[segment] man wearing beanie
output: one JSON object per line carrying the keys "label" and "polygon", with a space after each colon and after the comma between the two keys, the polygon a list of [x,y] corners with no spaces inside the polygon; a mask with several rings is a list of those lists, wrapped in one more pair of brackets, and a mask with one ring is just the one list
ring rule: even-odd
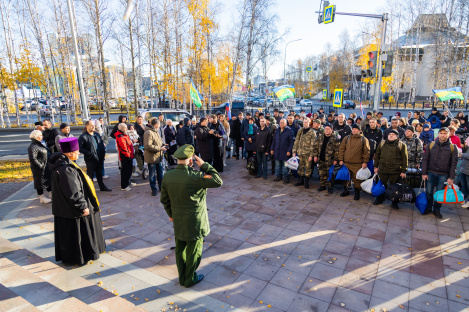
{"label": "man wearing beanie", "polygon": [[55,141],[56,142],[55,145],[58,152],[62,152],[59,142],[61,139],[65,138],[74,137],[70,132],[70,126],[66,123],[62,123],[59,128],[60,128],[60,133],[56,136]]}
{"label": "man wearing beanie", "polygon": [[[339,150],[339,164],[341,165],[345,164],[349,170],[351,178],[354,183],[354,200],[360,200],[361,182],[363,181],[356,179],[356,173],[362,168],[367,168],[367,164],[370,156],[370,149],[368,140],[361,134],[359,126],[356,124],[352,124],[352,133],[344,138],[341,143]],[[344,191],[339,195],[342,197],[349,195],[348,187],[350,181],[346,181],[344,184]]]}
{"label": "man wearing beanie", "polygon": [[406,145],[407,149],[408,159],[408,168],[419,168],[423,157],[423,146],[422,142],[415,134],[415,128],[412,126],[407,126],[405,133],[405,137],[401,141]]}
{"label": "man wearing beanie", "polygon": [[[393,128],[389,133],[388,137],[378,146],[374,160],[374,172],[379,174],[379,177],[386,188],[388,184],[398,183],[400,178],[406,178],[408,156],[407,158],[407,148],[405,144],[398,139],[399,132]],[[377,197],[373,203],[375,205],[381,204],[385,199],[384,194]],[[397,202],[392,202],[392,208],[397,210],[399,208]]]}
{"label": "man wearing beanie", "polygon": [[54,153],[49,160],[49,164],[52,174],[52,187],[54,191],[52,198],[52,212],[54,221],[55,260],[66,264],[77,265],[85,264],[91,260],[98,260],[100,253],[105,252],[105,244],[100,214],[99,203],[92,180],[81,169],[75,162],[79,155],[79,146],[78,139],[74,137],[60,139],[59,143],[62,153]]}

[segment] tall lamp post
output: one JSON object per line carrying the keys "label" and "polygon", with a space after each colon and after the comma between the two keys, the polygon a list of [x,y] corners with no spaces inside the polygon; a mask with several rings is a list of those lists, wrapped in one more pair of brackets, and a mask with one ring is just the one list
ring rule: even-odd
{"label": "tall lamp post", "polygon": [[284,69],[283,82],[285,81],[286,67],[286,53],[288,44],[292,43],[293,42],[300,41],[303,39],[295,39],[297,40],[293,40],[288,42],[287,43],[285,47],[284,63]]}

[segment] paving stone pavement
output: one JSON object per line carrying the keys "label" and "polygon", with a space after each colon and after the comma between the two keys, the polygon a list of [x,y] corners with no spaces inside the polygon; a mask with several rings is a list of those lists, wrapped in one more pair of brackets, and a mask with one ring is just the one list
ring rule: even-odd
{"label": "paving stone pavement", "polygon": [[273,181],[273,175],[266,181],[248,175],[244,161],[228,160],[222,176],[224,183],[222,187],[208,190],[207,200],[212,231],[205,239],[203,257],[198,273],[205,274],[205,280],[189,289],[178,286],[173,246],[174,242],[172,227],[158,197],[151,197],[148,181],[136,178],[137,185],[132,192],[121,192],[115,154],[106,159],[106,173],[111,177],[104,182],[114,190],[110,193],[99,194],[107,251],[100,259],[84,266],[67,266],[54,262],[53,219],[50,205],[40,205],[31,183],[0,204],[0,310],[49,311],[174,311],[176,307],[182,311],[398,311],[469,311],[469,210],[454,206],[443,206],[443,220],[437,220],[431,215],[423,216],[410,204],[402,204],[400,211],[391,210],[389,202],[373,207],[371,195],[363,194],[361,201],[354,201],[352,195],[341,199],[338,186],[332,195],[317,192],[318,181],[311,182],[309,189]]}

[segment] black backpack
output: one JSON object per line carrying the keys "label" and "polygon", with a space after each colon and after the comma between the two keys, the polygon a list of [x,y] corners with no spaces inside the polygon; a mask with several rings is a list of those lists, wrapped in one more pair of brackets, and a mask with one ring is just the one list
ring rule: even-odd
{"label": "black backpack", "polygon": [[254,175],[258,174],[257,173],[257,161],[255,156],[253,156],[248,159],[246,168],[248,169],[249,173],[249,174]]}

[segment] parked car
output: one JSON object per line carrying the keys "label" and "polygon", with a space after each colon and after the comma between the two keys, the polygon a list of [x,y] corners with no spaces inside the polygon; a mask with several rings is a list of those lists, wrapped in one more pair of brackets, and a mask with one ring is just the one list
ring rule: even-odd
{"label": "parked car", "polygon": [[179,120],[183,119],[188,116],[189,116],[189,112],[185,111],[186,110],[172,109],[159,108],[155,109],[139,109],[138,112],[139,115],[143,116],[144,120],[148,120],[153,117],[157,117],[161,114],[165,115],[164,116],[164,120],[170,119],[174,122],[179,122]]}
{"label": "parked car", "polygon": [[344,100],[343,103],[343,108],[347,109],[349,108],[354,109],[356,108],[356,104],[353,101],[349,100]]}
{"label": "parked car", "polygon": [[307,99],[302,99],[304,100],[301,100],[299,104],[302,106],[311,106],[312,104],[311,100]]}
{"label": "parked car", "polygon": [[40,109],[39,110],[41,116],[49,117],[50,116],[53,114],[56,114],[55,108],[54,108],[50,105],[42,105]]}

